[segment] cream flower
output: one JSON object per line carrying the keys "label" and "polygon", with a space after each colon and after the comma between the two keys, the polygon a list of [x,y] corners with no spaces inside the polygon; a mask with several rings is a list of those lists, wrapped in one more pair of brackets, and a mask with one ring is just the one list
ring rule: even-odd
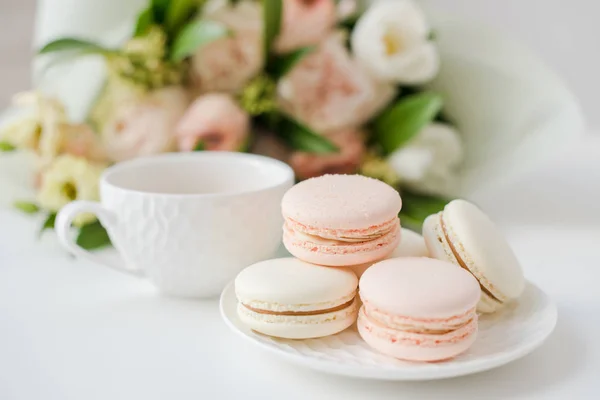
{"label": "cream flower", "polygon": [[68,123],[67,115],[63,106],[58,100],[44,96],[41,92],[24,92],[16,95],[12,102],[17,106],[31,109],[31,113],[24,117],[17,120],[7,126],[6,130],[3,134],[8,142],[19,148],[34,150],[40,155],[42,159],[47,161],[52,159],[60,153],[61,133],[61,125]]}
{"label": "cream flower", "polygon": [[373,4],[359,20],[353,31],[351,40],[353,52],[362,65],[377,79],[405,84],[419,84],[431,80],[437,73],[439,69],[439,56],[433,43],[428,39],[430,28],[423,13],[412,0],[383,0]]}
{"label": "cream flower", "polygon": [[463,145],[457,132],[450,126],[438,123],[432,123],[421,131],[417,136],[404,146],[397,150],[389,156],[388,161],[403,183],[419,191],[434,194],[450,194],[456,182],[456,169],[463,159]]}
{"label": "cream flower", "polygon": [[[83,200],[96,201],[99,197],[99,191],[98,186],[100,177],[105,167],[104,165],[92,163],[83,158],[77,157],[70,155],[59,155],[41,174],[41,183],[37,197],[38,204],[44,209],[50,211],[57,212],[64,206],[70,202],[76,200]],[[75,225],[80,226],[95,220],[95,217],[91,214],[84,213],[79,215],[74,221]]]}
{"label": "cream flower", "polygon": [[27,116],[7,123],[0,131],[0,141],[6,142],[18,149],[24,150],[28,149],[32,150],[37,148],[41,132],[39,122],[37,118],[32,116]]}
{"label": "cream flower", "polygon": [[232,96],[225,94],[209,94],[200,97],[191,105],[177,126],[176,132],[179,151],[193,151],[201,141],[205,150],[240,151],[247,141],[250,125],[250,117],[236,103]]}
{"label": "cream flower", "polygon": [[113,104],[112,112],[102,129],[101,136],[104,143],[108,157],[114,161],[122,161],[142,156],[151,155],[174,150],[175,126],[185,111],[189,102],[187,94],[181,87],[171,86],[135,96],[122,96],[117,98],[121,99]]}
{"label": "cream flower", "polygon": [[199,49],[192,57],[191,78],[196,88],[200,93],[215,92],[223,92],[236,93],[242,89],[246,83],[260,72],[263,65],[261,4],[246,0],[234,5],[228,4],[208,7],[203,18],[222,23],[231,30],[231,36],[213,42]]}
{"label": "cream flower", "polygon": [[362,125],[389,103],[395,93],[395,89],[390,85],[376,84],[351,57],[344,45],[341,35],[331,35],[316,51],[308,55],[287,75],[278,83],[278,94],[280,107],[286,112],[321,133],[335,132]]}
{"label": "cream flower", "polygon": [[336,22],[336,5],[334,0],[286,0],[283,2],[282,23],[280,34],[275,42],[275,51],[282,53],[290,52],[299,48],[316,44],[328,35]]}

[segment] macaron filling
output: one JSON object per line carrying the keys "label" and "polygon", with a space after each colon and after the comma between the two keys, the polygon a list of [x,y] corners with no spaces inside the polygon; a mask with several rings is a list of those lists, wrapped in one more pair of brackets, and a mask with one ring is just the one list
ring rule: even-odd
{"label": "macaron filling", "polygon": [[451,251],[459,265],[459,266],[468,271],[476,278],[479,283],[482,293],[486,295],[489,299],[503,305],[503,301],[501,300],[495,295],[482,283],[482,279],[474,274],[472,272],[468,267],[467,264],[460,255],[450,238],[449,233],[443,218],[443,212],[440,212],[440,225],[442,233]]}
{"label": "macaron filling", "polygon": [[277,311],[261,309],[258,309],[242,303],[242,305],[251,311],[260,314],[272,315],[293,316],[309,316],[325,314],[340,311],[351,306],[355,300],[353,297],[351,300],[343,304],[333,307],[327,309],[307,311]]}
{"label": "macaron filling", "polygon": [[279,313],[275,312],[269,312],[269,310],[253,310],[242,303],[238,303],[238,313],[242,318],[247,318],[251,321],[255,321],[268,324],[301,325],[314,325],[332,322],[340,322],[346,319],[350,318],[346,327],[350,325],[355,320],[359,305],[357,300],[354,299],[348,303],[344,303],[342,307],[337,307],[309,312],[300,312],[297,314],[286,312]]}
{"label": "macaron filling", "polygon": [[317,229],[308,227],[297,222],[289,218],[285,219],[284,230],[284,239],[289,240],[293,245],[301,247],[311,251],[318,251],[324,253],[338,254],[355,253],[365,251],[371,251],[380,247],[388,245],[396,240],[400,232],[400,227],[399,220],[397,217],[383,224],[362,229],[353,229],[349,230],[335,229]]}
{"label": "macaron filling", "polygon": [[427,331],[416,331],[396,329],[385,325],[378,321],[370,315],[366,307],[362,306],[360,310],[358,318],[360,327],[366,330],[366,331],[392,343],[399,343],[406,346],[435,347],[442,345],[460,342],[477,332],[477,316],[476,314],[457,329],[435,333]]}
{"label": "macaron filling", "polygon": [[395,217],[384,223],[360,229],[344,229],[318,228],[303,224],[289,217],[285,217],[285,226],[296,233],[320,240],[331,240],[340,242],[357,243],[374,240],[384,236],[394,230],[399,223],[399,219]]}
{"label": "macaron filling", "polygon": [[363,299],[363,303],[369,314],[369,317],[383,325],[394,329],[409,332],[435,334],[444,334],[458,329],[468,324],[472,319],[476,317],[476,306],[470,309],[461,314],[444,318],[422,318],[390,314],[374,306],[369,302]]}

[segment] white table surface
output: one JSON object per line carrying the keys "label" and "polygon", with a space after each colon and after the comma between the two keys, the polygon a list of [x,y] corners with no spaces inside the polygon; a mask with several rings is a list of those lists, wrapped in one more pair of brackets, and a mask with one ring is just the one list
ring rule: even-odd
{"label": "white table surface", "polygon": [[210,399],[214,398],[359,399],[442,398],[446,399],[491,398],[537,399],[542,398],[596,398],[600,387],[600,297],[597,283],[600,275],[600,136],[589,136],[576,148],[568,150],[546,167],[521,181],[477,199],[505,229],[525,268],[527,277],[548,292],[558,305],[559,318],[556,330],[542,347],[523,359],[495,370],[467,377],[433,382],[410,383],[376,382],[334,377],[291,365],[259,350],[230,332],[220,318],[217,301],[183,301],[158,297],[148,284],[99,266],[72,259],[60,249],[53,234],[49,233],[40,241],[34,240],[37,221],[5,209],[0,210],[0,399],[88,399]]}

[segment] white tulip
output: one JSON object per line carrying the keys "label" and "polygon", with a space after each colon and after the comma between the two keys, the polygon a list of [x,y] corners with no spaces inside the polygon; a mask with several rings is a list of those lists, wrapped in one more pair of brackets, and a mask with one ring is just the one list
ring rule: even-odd
{"label": "white tulip", "polygon": [[359,20],[353,31],[351,40],[352,48],[356,58],[376,79],[404,84],[419,84],[431,80],[437,73],[439,69],[439,58],[437,50],[433,43],[429,40],[430,28],[423,13],[412,0],[390,0],[375,2],[363,15]]}
{"label": "white tulip", "polygon": [[388,161],[392,168],[398,175],[404,185],[426,193],[437,194],[450,194],[456,182],[456,169],[463,159],[463,146],[460,138],[456,130],[447,125],[439,123],[432,123],[424,129],[414,138],[404,146],[394,152],[389,156]]}

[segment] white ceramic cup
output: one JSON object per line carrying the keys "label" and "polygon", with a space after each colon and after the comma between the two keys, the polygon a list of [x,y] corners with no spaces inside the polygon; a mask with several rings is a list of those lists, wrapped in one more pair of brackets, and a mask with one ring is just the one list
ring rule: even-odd
{"label": "white ceramic cup", "polygon": [[[181,297],[208,297],[217,295],[244,267],[270,257],[276,252],[281,240],[282,226],[280,203],[285,192],[294,184],[294,174],[290,167],[280,161],[252,154],[216,152],[166,154],[120,163],[107,169],[100,181],[101,202],[76,201],[64,207],[57,216],[55,228],[61,242],[72,254],[96,261],[124,272],[147,277],[163,294]],[[73,240],[70,227],[74,218],[82,212],[94,213],[107,230],[113,244],[122,258],[120,262],[109,262],[102,255],[88,252],[76,245]]]}

